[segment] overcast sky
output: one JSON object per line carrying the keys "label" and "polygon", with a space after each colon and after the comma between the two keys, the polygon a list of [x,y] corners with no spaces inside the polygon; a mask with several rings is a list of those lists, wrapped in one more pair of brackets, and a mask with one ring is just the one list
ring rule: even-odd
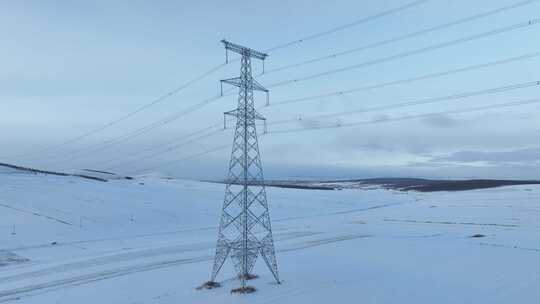
{"label": "overcast sky", "polygon": [[[235,108],[236,96],[226,96],[170,123],[135,138],[94,151],[108,141],[187,108],[219,93],[219,79],[234,77],[239,74],[239,62],[234,62],[154,106],[102,131],[60,147],[49,149],[117,119],[224,62],[223,38],[258,49],[263,50],[347,24],[405,5],[414,0],[362,1],[355,0],[308,1],[0,1],[0,53],[1,161],[49,169],[64,170],[77,168],[112,169],[125,173],[134,173],[146,168],[180,177],[217,178],[225,176],[231,147],[188,160],[172,162],[232,142],[232,129],[154,157],[143,159],[133,164],[121,164],[149,154],[156,147],[166,148],[183,142],[174,140],[223,120],[222,112]],[[540,98],[540,86],[536,86],[427,104],[359,113],[329,118],[308,117],[337,112],[347,112],[540,80],[540,60],[538,56],[474,70],[331,97],[288,104],[275,105],[259,110],[270,122],[294,118],[296,123],[269,125],[270,134],[260,137],[260,147],[267,178],[316,177],[337,178],[377,176],[540,178],[540,103],[455,114],[440,113],[536,98]],[[519,29],[338,73],[276,87],[270,90],[271,103],[297,98],[395,81],[540,52],[540,23]],[[516,0],[429,0],[396,13],[270,52],[265,64],[268,70],[394,38],[521,2]],[[379,59],[525,22],[540,17],[540,0],[469,22],[315,63],[259,76],[261,65],[254,60],[253,65],[258,82],[267,85]],[[278,133],[282,130],[365,122],[355,126],[287,133]],[[256,104],[265,105],[265,95],[256,94]],[[427,113],[439,113],[408,119],[401,118]]]}

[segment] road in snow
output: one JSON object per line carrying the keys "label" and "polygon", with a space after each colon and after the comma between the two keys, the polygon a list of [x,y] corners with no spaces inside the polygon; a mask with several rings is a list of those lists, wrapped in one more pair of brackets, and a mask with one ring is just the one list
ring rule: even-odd
{"label": "road in snow", "polygon": [[[282,285],[276,285],[263,263],[259,261],[254,270],[260,277],[250,283],[258,288],[258,293],[242,296],[230,294],[230,289],[238,285],[229,263],[218,276],[225,286],[217,290],[196,291],[196,287],[209,277],[223,192],[223,185],[189,181],[147,178],[130,181],[118,180],[105,183],[77,178],[2,172],[0,176],[0,256],[8,265],[0,266],[0,303],[172,303],[503,303],[537,303],[540,298],[540,270],[536,267],[540,254],[540,186],[521,186],[461,192],[410,193],[382,190],[355,190],[327,191],[268,188]],[[477,234],[485,237],[470,237]]]}

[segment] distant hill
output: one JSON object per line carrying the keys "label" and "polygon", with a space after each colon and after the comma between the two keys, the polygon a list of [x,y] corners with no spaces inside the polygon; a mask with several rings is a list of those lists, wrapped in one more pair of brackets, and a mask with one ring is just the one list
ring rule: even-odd
{"label": "distant hill", "polygon": [[106,182],[111,179],[132,179],[132,177],[126,176],[120,176],[114,173],[95,170],[88,169],[84,169],[74,173],[57,172],[53,171],[43,170],[26,167],[4,163],[0,163],[0,172],[9,173],[25,173],[42,174],[62,176],[73,176],[97,181]]}
{"label": "distant hill", "polygon": [[540,180],[509,180],[487,179],[451,180],[437,180],[414,178],[372,178],[368,179],[334,180],[316,181],[287,180],[285,181],[276,180],[265,181],[266,186],[274,187],[303,189],[320,190],[360,189],[365,189],[375,187],[404,191],[434,192],[437,191],[460,191],[518,185],[529,185],[540,184]]}
{"label": "distant hill", "polygon": [[433,180],[427,179],[401,178],[381,178],[379,179],[368,179],[363,181],[364,184],[380,185],[384,187],[405,191],[409,191],[410,190],[423,192],[446,191],[459,191],[490,188],[505,186],[540,184],[540,180],[509,180],[487,179],[452,180]]}

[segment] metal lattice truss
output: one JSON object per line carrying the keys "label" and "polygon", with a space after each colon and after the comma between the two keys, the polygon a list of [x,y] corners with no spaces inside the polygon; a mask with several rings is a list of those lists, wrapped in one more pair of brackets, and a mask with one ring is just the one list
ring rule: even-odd
{"label": "metal lattice truss", "polygon": [[255,111],[253,90],[268,91],[252,78],[251,63],[252,57],[264,60],[267,55],[226,41],[222,41],[227,49],[241,54],[241,77],[224,80],[221,82],[239,87],[238,108],[225,114],[237,117],[233,144],[219,230],[214,263],[211,278],[213,282],[225,262],[230,257],[244,288],[245,280],[251,272],[258,257],[262,257],[275,279],[279,284],[279,279],[270,219],[257,137],[256,121],[265,119]]}

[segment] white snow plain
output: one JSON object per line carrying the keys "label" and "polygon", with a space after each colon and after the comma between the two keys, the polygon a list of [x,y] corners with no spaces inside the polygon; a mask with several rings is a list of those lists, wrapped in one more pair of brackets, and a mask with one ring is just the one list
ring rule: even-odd
{"label": "white snow plain", "polygon": [[254,272],[260,277],[249,282],[259,290],[249,295],[230,294],[230,290],[239,285],[229,261],[217,277],[224,286],[211,290],[196,290],[197,286],[209,279],[224,189],[224,185],[191,181],[161,179],[153,177],[102,182],[73,177],[28,174],[5,170],[0,173],[0,302],[44,304],[55,303],[112,303],[116,304],[157,303],[396,303],[537,303],[540,299],[540,272],[537,261],[540,257],[540,186],[516,186],[474,191],[421,193],[373,189],[330,191],[269,188],[268,192],[280,273],[283,283],[278,286],[262,261],[258,260]]}

